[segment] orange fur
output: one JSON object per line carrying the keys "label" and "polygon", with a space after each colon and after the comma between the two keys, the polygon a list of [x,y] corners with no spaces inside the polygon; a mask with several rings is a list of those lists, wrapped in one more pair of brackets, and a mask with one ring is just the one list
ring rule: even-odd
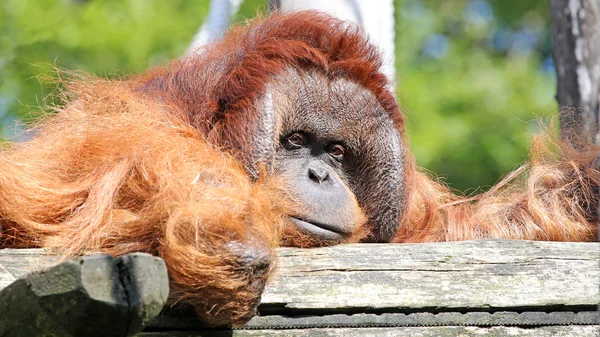
{"label": "orange fur", "polygon": [[467,198],[456,195],[446,185],[431,178],[415,167],[414,159],[410,159],[408,172],[409,194],[402,224],[392,242],[423,242],[450,241],[491,238],[564,241],[594,241],[598,232],[598,217],[596,208],[599,204],[600,173],[598,169],[599,148],[589,143],[578,144],[576,148],[566,142],[555,139],[551,136],[534,138],[531,153],[531,161],[507,175],[505,179],[486,192],[474,197]]}
{"label": "orange fur", "polygon": [[[70,92],[74,103],[39,125],[32,141],[7,145],[0,157],[0,213],[10,234],[2,237],[2,246],[23,247],[39,246],[66,249],[66,253],[74,255],[95,251],[116,255],[137,251],[151,252],[164,258],[169,268],[173,295],[194,305],[201,316],[214,324],[245,321],[258,301],[257,295],[245,290],[256,280],[224,245],[233,242],[246,243],[261,250],[272,259],[274,248],[279,241],[282,207],[270,182],[252,183],[237,160],[209,145],[198,131],[186,121],[149,97],[132,92],[132,83],[96,80],[71,87]],[[219,308],[210,312],[215,303]],[[225,315],[225,320],[215,319]],[[266,280],[268,273],[260,277]]]}
{"label": "orange fur", "polygon": [[[258,20],[248,28],[236,28],[223,42],[201,52],[197,58],[186,58],[171,65],[128,80],[79,79],[68,86],[66,104],[34,129],[31,141],[5,144],[0,156],[0,247],[51,247],[73,256],[98,251],[116,255],[137,251],[151,252],[164,258],[170,273],[173,300],[192,304],[203,319],[211,325],[244,323],[254,312],[273,264],[275,247],[282,244],[306,247],[328,244],[285,224],[286,215],[303,207],[286,202],[285,186],[273,176],[254,177],[256,171],[268,172],[270,168],[249,168],[246,152],[253,147],[251,134],[259,109],[255,106],[271,77],[287,67],[316,70],[331,78],[342,77],[369,89],[403,137],[403,117],[386,85],[385,76],[378,72],[381,61],[374,48],[355,28],[322,14],[307,12]],[[579,146],[577,151],[561,142],[557,156],[553,156],[546,143],[537,141],[532,148],[532,164],[519,169],[490,191],[473,198],[457,197],[450,189],[418,170],[410,154],[406,153],[406,199],[402,223],[393,242],[415,242],[494,238],[585,241],[595,239],[600,175],[597,169],[598,148]],[[348,240],[355,242],[370,234],[364,225]]]}

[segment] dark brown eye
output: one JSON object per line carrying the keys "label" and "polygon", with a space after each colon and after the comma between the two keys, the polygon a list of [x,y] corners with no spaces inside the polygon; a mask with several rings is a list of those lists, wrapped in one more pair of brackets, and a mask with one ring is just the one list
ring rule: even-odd
{"label": "dark brown eye", "polygon": [[287,139],[290,144],[297,147],[304,146],[306,143],[304,135],[303,135],[300,133],[295,133],[290,136]]}
{"label": "dark brown eye", "polygon": [[338,144],[339,145],[334,145],[330,146],[328,151],[330,155],[336,158],[336,159],[340,159],[344,156],[345,152],[345,151],[344,147]]}

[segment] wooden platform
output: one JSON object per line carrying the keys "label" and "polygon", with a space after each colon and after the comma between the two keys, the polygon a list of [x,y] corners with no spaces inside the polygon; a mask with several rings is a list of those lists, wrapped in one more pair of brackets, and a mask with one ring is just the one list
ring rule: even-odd
{"label": "wooden platform", "polygon": [[[432,244],[378,244],[346,245],[315,249],[280,248],[277,273],[263,295],[259,316],[240,329],[206,329],[193,317],[185,317],[168,311],[152,321],[139,336],[149,337],[178,336],[459,336],[600,336],[600,318],[597,311],[600,300],[600,244],[486,240]],[[55,263],[58,259],[39,250],[0,250],[0,290],[29,271]],[[12,336],[2,332],[2,313],[0,304],[0,336]],[[137,282],[157,282],[143,279]]]}

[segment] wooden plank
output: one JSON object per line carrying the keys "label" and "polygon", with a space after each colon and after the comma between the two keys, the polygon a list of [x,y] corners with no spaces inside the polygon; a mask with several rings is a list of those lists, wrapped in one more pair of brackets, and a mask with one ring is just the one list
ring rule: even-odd
{"label": "wooden plank", "polygon": [[406,310],[419,311],[427,310],[448,311],[475,309],[503,310],[510,309],[583,307],[594,308],[600,301],[600,243],[578,243],[484,240],[457,242],[422,244],[397,244],[346,245],[316,249],[302,250],[287,248],[281,249],[277,274],[267,288],[262,298],[262,313],[269,313],[271,308],[277,312],[342,312],[351,311],[373,312]]}
{"label": "wooden plank", "polygon": [[[369,328],[453,326],[491,327],[495,326],[518,327],[567,326],[597,326],[600,333],[600,316],[598,311],[581,311],[577,312],[565,311],[546,312],[542,311],[514,312],[505,311],[493,312],[472,311],[464,313],[458,312],[442,312],[438,313],[422,312],[409,313],[347,314],[300,315],[296,316],[267,315],[254,317],[240,329],[247,330],[288,330],[293,331],[306,329],[329,328],[345,328],[362,329]],[[155,319],[146,331],[188,331],[201,332],[208,329],[197,318],[190,316],[183,316],[161,315]]]}
{"label": "wooden plank", "polygon": [[[277,270],[262,298],[261,314],[325,313],[439,311],[480,310],[530,310],[580,309],[591,310],[600,302],[600,244],[520,241],[484,240],[459,242],[416,244],[366,244],[344,245],[314,249],[280,248]],[[0,254],[0,288],[29,270],[41,267],[57,260],[38,250],[2,250]]]}
{"label": "wooden plank", "polygon": [[60,257],[46,250],[40,249],[5,249],[0,251],[0,290],[4,288],[13,282],[18,278],[23,276],[31,272],[55,265],[60,261]]}
{"label": "wooden plank", "polygon": [[382,328],[364,328],[360,329],[348,328],[327,328],[292,330],[245,330],[223,331],[185,332],[151,332],[141,333],[136,337],[224,337],[228,336],[239,337],[334,337],[342,336],[353,337],[371,336],[376,337],[393,337],[402,336],[425,337],[453,337],[457,336],[466,337],[551,337],[559,336],[564,337],[598,337],[599,326],[558,326],[531,328],[503,327],[493,327],[487,328],[450,326],[452,327],[404,327]]}
{"label": "wooden plank", "polygon": [[[65,337],[88,336],[125,336],[138,332],[159,314],[167,300],[169,290],[166,266],[161,259],[142,253],[135,253],[115,258],[105,255],[86,256],[76,260],[67,260],[55,266],[23,276],[0,291],[0,336],[20,337],[39,336],[58,336]],[[14,264],[4,263],[4,270],[12,269],[22,261]],[[25,252],[14,252],[17,257]],[[47,259],[46,255],[40,255],[42,260]],[[9,276],[14,277],[16,273],[12,272]]]}

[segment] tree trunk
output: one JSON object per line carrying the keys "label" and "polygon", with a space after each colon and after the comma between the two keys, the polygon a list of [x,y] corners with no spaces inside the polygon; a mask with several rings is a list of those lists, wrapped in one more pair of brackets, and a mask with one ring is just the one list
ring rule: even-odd
{"label": "tree trunk", "polygon": [[561,135],[567,140],[574,136],[588,135],[596,144],[600,144],[599,120],[600,56],[600,0],[550,0],[553,41],[553,54],[557,76],[557,100],[560,106]]}

